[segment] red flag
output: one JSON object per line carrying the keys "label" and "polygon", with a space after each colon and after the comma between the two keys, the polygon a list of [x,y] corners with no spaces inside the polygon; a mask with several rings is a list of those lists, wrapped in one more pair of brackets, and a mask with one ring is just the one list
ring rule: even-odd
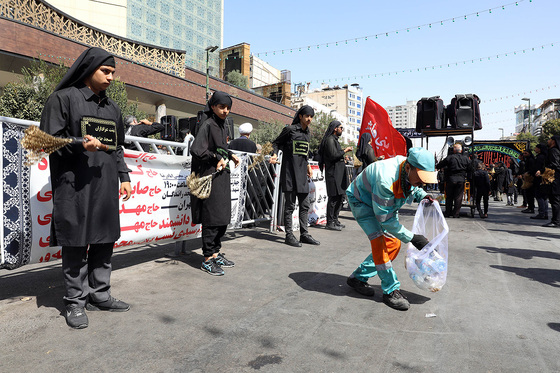
{"label": "red flag", "polygon": [[376,157],[383,155],[385,159],[400,155],[406,156],[407,151],[406,142],[404,138],[393,126],[387,112],[383,107],[372,100],[368,97],[366,100],[360,132],[360,138],[363,133],[369,132],[372,136],[372,146],[375,152]]}

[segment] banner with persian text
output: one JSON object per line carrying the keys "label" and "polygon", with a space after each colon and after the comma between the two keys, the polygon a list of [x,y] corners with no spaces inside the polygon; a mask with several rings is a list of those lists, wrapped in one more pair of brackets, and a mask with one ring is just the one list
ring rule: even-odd
{"label": "banner with persian text", "polygon": [[[121,236],[114,248],[136,246],[154,243],[163,243],[200,237],[201,233],[201,226],[192,224],[190,195],[186,182],[191,170],[191,156],[164,155],[125,150],[125,159],[127,166],[132,170],[130,174],[132,190],[132,197],[126,203],[121,200],[119,211],[121,230]],[[60,247],[49,247],[50,225],[52,217],[52,196],[48,158],[31,167],[30,198],[32,229],[32,239],[30,263],[44,262],[60,258]],[[240,155],[241,163],[236,169],[231,163],[232,218],[230,228],[240,228],[242,222],[246,189],[247,155]]]}

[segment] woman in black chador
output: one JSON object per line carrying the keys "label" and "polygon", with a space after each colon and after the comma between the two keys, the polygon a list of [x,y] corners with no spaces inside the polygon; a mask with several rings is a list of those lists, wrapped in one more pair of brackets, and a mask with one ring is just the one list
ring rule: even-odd
{"label": "woman in black chador", "polygon": [[364,132],[360,137],[358,148],[356,152],[356,156],[362,163],[362,170],[366,168],[370,164],[378,160],[375,155],[374,150],[371,144],[372,142],[372,135],[368,132]]}
{"label": "woman in black chador", "polygon": [[221,245],[221,238],[225,233],[231,217],[231,198],[229,160],[233,160],[237,167],[239,158],[227,149],[227,132],[225,120],[231,109],[232,103],[231,97],[224,92],[216,91],[208,102],[204,110],[208,118],[202,124],[191,147],[190,152],[192,156],[192,171],[200,176],[215,174],[212,181],[210,197],[206,199],[199,199],[191,195],[192,217],[194,224],[202,224],[202,248],[204,260],[200,268],[212,275],[224,275],[223,267],[233,267],[234,263],[226,258],[220,251]]}

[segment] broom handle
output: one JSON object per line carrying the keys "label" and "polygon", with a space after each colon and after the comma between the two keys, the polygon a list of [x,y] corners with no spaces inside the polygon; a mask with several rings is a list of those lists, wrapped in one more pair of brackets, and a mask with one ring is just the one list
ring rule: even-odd
{"label": "broom handle", "polygon": [[[82,137],[70,137],[68,138],[72,140],[71,144],[81,144],[89,142],[90,140],[86,138]],[[106,145],[102,144],[102,147],[97,147],[98,150],[107,150],[108,147]]]}

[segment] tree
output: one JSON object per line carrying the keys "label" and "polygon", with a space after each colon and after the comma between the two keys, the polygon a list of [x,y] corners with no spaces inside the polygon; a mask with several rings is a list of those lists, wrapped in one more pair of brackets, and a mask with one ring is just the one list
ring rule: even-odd
{"label": "tree", "polygon": [[273,121],[269,123],[259,121],[253,130],[251,135],[251,139],[257,143],[263,145],[268,142],[272,143],[280,133],[285,126],[285,124],[279,121]]}
{"label": "tree", "polygon": [[560,136],[560,119],[553,119],[544,123],[542,127],[542,132],[538,139],[540,144],[546,144],[548,139],[553,136]]}
{"label": "tree", "polygon": [[40,59],[32,61],[29,68],[23,67],[21,71],[23,78],[18,81],[7,83],[0,99],[0,115],[10,117],[36,121],[40,121],[42,109],[47,99],[66,72],[68,68],[61,64],[57,65],[51,65]]}
{"label": "tree", "polygon": [[126,85],[117,76],[111,83],[109,87],[106,91],[106,95],[111,99],[118,105],[121,110],[123,118],[129,115],[133,115],[139,120],[143,119],[147,117],[146,113],[138,109],[139,104],[137,98],[135,102],[130,102],[128,98],[128,94],[126,90]]}
{"label": "tree", "polygon": [[[34,60],[30,62],[30,67],[23,67],[21,71],[23,77],[18,81],[14,82],[10,82],[6,85],[0,98],[0,115],[10,117],[35,121],[40,121],[42,110],[47,100],[68,70],[63,64],[53,65],[41,59]],[[138,101],[133,102],[129,102],[125,84],[116,78],[111,84],[107,90],[107,96],[115,101],[122,111],[123,118],[127,115],[135,115],[139,120],[145,118],[146,114],[138,109]]]}
{"label": "tree", "polygon": [[226,77],[226,81],[232,84],[241,88],[246,89],[248,88],[248,78],[240,73],[240,71],[236,70],[234,70],[227,73]]}

